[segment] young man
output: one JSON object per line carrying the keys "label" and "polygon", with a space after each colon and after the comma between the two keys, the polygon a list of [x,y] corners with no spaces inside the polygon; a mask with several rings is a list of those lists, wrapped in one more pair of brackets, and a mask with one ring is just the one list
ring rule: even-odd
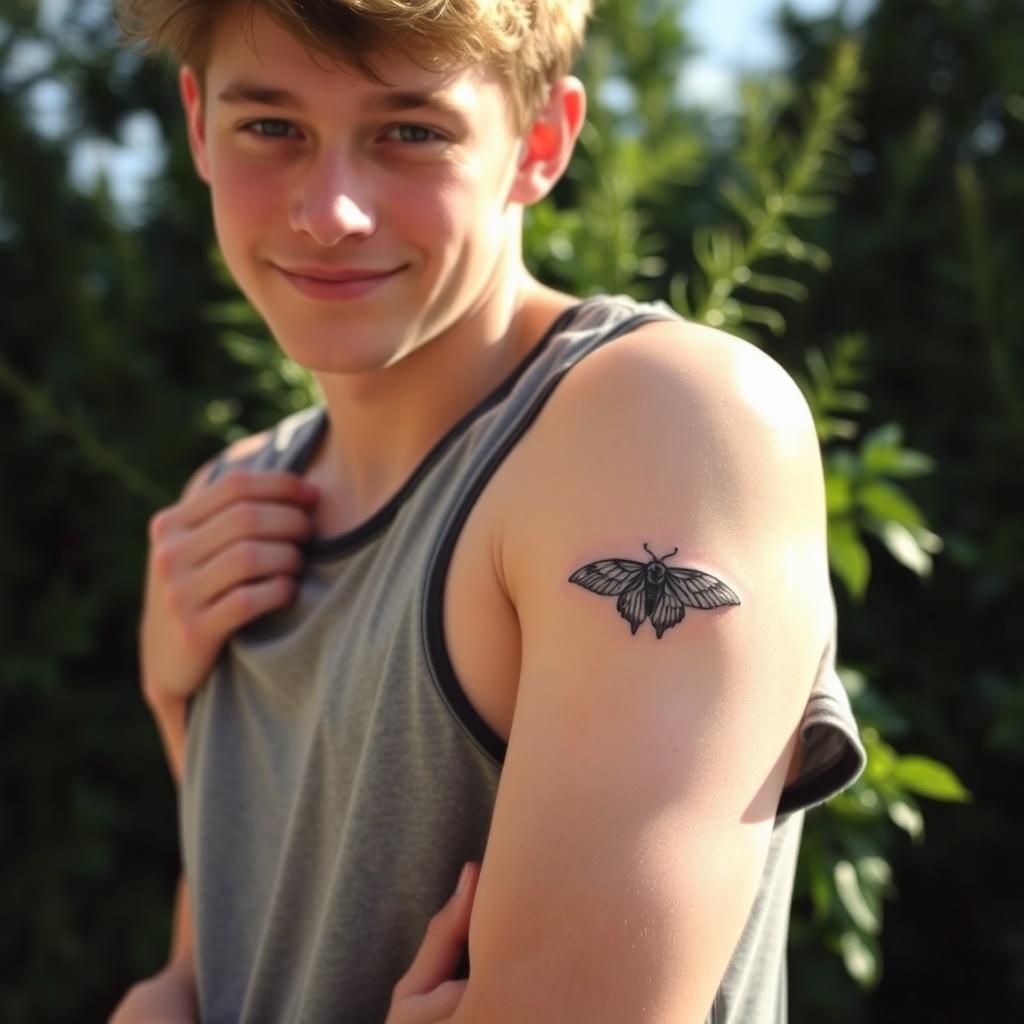
{"label": "young man", "polygon": [[[567,73],[582,36],[588,0],[224,0],[129,0],[121,13],[132,34],[175,57],[196,169],[210,189],[218,240],[234,277],[287,353],[316,374],[325,402],[239,445],[196,474],[179,503],[154,517],[141,642],[144,687],[180,783],[184,872],[170,967],[128,993],[115,1020],[422,1022],[776,1022],[785,1019],[785,937],[803,811],[855,778],[864,757],[834,665],[835,614],[828,574],[822,465],[812,418],[799,390],[780,366],[753,346],[621,296],[580,300],[545,287],[524,270],[520,243],[523,208],[545,197],[565,170],[585,114],[583,86]],[[440,913],[464,862],[483,860],[459,898]],[[467,925],[469,974],[454,970]]]}

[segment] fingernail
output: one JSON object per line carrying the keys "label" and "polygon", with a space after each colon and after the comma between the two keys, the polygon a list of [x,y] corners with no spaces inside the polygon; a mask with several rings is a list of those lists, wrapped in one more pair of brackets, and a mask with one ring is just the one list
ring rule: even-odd
{"label": "fingernail", "polygon": [[464,865],[458,881],[457,887],[455,891],[455,895],[459,895],[464,890],[469,874],[470,863],[468,862],[464,864]]}

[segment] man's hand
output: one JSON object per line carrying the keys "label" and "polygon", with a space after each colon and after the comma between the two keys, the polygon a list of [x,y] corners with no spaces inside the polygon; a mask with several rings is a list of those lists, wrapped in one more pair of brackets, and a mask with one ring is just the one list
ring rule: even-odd
{"label": "man's hand", "polygon": [[234,471],[206,487],[189,486],[178,503],[157,513],[150,522],[150,547],[140,639],[140,651],[143,692],[151,705],[186,700],[204,681],[228,636],[246,623],[289,602],[295,594],[302,559],[299,544],[314,532],[310,511],[317,498],[318,490],[293,473],[265,471]]}
{"label": "man's hand", "polygon": [[198,1024],[199,1018],[193,984],[184,971],[171,964],[151,978],[138,982],[129,989],[109,1018],[108,1024]]}
{"label": "man's hand", "polygon": [[384,1024],[436,1024],[453,1016],[468,982],[451,978],[467,940],[471,913],[480,867],[476,862],[468,862],[460,888],[431,920],[420,948],[407,972],[395,985],[388,1015]]}

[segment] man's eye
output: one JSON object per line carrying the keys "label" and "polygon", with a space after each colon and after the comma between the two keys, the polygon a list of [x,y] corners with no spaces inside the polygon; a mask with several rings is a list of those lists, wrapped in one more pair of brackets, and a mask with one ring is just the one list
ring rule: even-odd
{"label": "man's eye", "polygon": [[260,119],[248,123],[244,126],[244,130],[257,135],[269,138],[283,138],[288,137],[293,128],[290,122],[278,119]]}
{"label": "man's eye", "polygon": [[389,129],[387,136],[398,141],[409,143],[422,143],[443,140],[444,136],[437,132],[424,126],[415,124],[399,124]]}

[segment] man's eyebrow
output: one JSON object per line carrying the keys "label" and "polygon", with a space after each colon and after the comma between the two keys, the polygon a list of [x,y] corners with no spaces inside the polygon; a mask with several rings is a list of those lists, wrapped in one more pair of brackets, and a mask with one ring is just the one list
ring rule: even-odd
{"label": "man's eyebrow", "polygon": [[[375,112],[396,112],[419,109],[433,110],[441,114],[455,116],[465,116],[462,108],[442,93],[435,93],[416,91],[387,91],[376,94],[366,101],[365,109]],[[248,102],[261,105],[305,109],[305,104],[299,96],[285,89],[241,81],[236,81],[224,88],[218,95],[219,101],[231,104]]]}
{"label": "man's eyebrow", "polygon": [[218,95],[218,100],[225,103],[252,103],[271,106],[284,106],[296,108],[304,108],[305,104],[298,96],[284,89],[259,85],[242,81],[236,81],[224,88]]}
{"label": "man's eyebrow", "polygon": [[444,114],[456,116],[464,116],[464,110],[444,94],[414,91],[388,91],[375,95],[367,101],[366,108],[373,111],[381,111],[394,112],[417,109],[429,109]]}

